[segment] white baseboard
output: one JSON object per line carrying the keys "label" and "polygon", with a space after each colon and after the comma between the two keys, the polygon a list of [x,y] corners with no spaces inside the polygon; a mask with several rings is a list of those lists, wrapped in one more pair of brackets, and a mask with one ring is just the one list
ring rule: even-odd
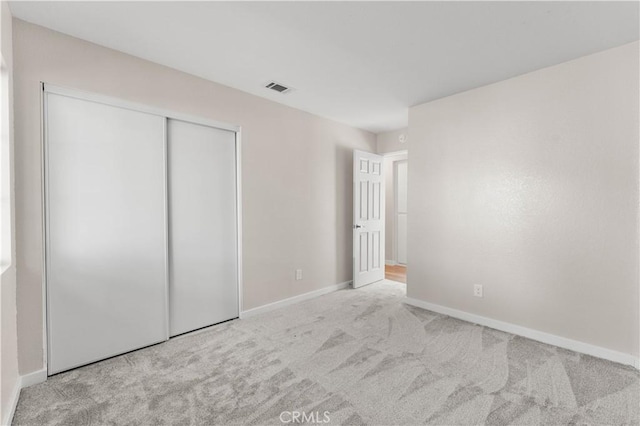
{"label": "white baseboard", "polygon": [[391,260],[387,259],[386,261],[385,259],[385,264],[390,266],[394,266],[398,264],[395,260]]}
{"label": "white baseboard", "polygon": [[27,387],[46,381],[47,377],[47,373],[46,369],[42,369],[22,376],[18,376],[11,396],[10,409],[2,420],[2,425],[11,425],[15,413],[21,390]]}
{"label": "white baseboard", "polygon": [[349,287],[352,281],[348,281],[338,284],[326,287],[306,293],[261,306],[241,312],[239,317],[242,319],[250,317],[277,309],[304,301]]}
{"label": "white baseboard", "polygon": [[47,379],[47,372],[46,368],[42,368],[44,369],[39,370],[20,376],[21,388],[25,388],[33,385],[45,382]]}
{"label": "white baseboard", "polygon": [[412,298],[407,297],[403,300],[407,304],[431,311],[446,315],[477,324],[524,337],[544,343],[581,353],[623,364],[634,366],[635,368],[640,369],[640,359],[633,355],[616,351],[590,344],[547,333],[505,322],[458,310]]}
{"label": "white baseboard", "polygon": [[18,377],[13,390],[11,394],[10,404],[9,409],[2,420],[2,425],[6,426],[11,425],[18,401],[21,388],[20,385],[20,377]]}

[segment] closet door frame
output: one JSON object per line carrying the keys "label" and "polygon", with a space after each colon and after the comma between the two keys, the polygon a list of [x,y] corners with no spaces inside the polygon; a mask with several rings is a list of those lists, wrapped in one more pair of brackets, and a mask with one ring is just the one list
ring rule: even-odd
{"label": "closet door frame", "polygon": [[164,229],[165,247],[165,274],[166,310],[167,314],[165,323],[166,337],[165,341],[169,339],[170,312],[169,307],[169,268],[170,264],[169,253],[169,216],[168,193],[168,145],[167,120],[173,119],[229,131],[235,132],[235,143],[236,225],[238,314],[242,318],[243,294],[242,255],[242,204],[241,165],[241,126],[226,123],[127,101],[109,96],[53,85],[45,82],[40,82],[41,110],[40,128],[41,132],[41,173],[43,233],[42,235],[43,247],[42,257],[43,261],[42,300],[43,317],[43,346],[44,370],[48,372],[49,356],[49,325],[48,268],[49,238],[48,186],[47,139],[47,94],[55,94],[106,105],[159,116],[164,118],[164,177],[165,225]]}

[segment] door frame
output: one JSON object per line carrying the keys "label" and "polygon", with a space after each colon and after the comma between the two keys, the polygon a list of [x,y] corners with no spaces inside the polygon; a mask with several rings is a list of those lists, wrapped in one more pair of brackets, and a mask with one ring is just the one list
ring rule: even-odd
{"label": "door frame", "polygon": [[396,265],[407,266],[407,264],[399,262],[398,253],[399,242],[398,221],[398,217],[399,213],[398,208],[399,201],[398,200],[398,165],[401,163],[408,163],[408,158],[400,160],[393,160],[393,183],[394,189],[393,212],[393,220],[394,236],[392,244],[393,254],[394,258],[393,260]]}
{"label": "door frame", "polygon": [[[382,154],[386,160],[391,162],[390,167],[392,175],[393,201],[392,213],[392,222],[391,224],[394,237],[391,240],[391,253],[392,259],[385,259],[386,265],[398,265],[397,256],[397,248],[398,244],[397,237],[397,180],[396,163],[399,161],[408,161],[408,150],[400,150]],[[405,157],[396,159],[393,157]],[[387,201],[385,197],[385,206]]]}
{"label": "door frame", "polygon": [[42,262],[43,270],[41,288],[42,293],[43,359],[44,369],[48,376],[48,365],[49,349],[48,340],[49,330],[47,253],[49,252],[48,220],[47,137],[47,95],[50,93],[135,111],[163,117],[164,121],[164,169],[165,187],[164,191],[165,207],[165,275],[166,307],[167,317],[165,322],[166,336],[165,341],[169,340],[169,243],[168,180],[167,133],[166,128],[168,119],[174,119],[224,130],[235,132],[236,203],[236,223],[238,318],[240,318],[243,306],[242,203],[242,126],[213,120],[203,117],[190,115],[125,100],[105,95],[55,85],[40,81],[40,98],[41,113],[40,117],[41,149],[41,184],[42,242]]}

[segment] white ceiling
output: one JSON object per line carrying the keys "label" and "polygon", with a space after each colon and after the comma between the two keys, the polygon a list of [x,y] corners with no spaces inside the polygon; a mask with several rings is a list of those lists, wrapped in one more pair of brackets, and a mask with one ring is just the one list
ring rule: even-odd
{"label": "white ceiling", "polygon": [[[13,2],[9,5],[15,17],[84,39],[303,110],[375,132],[397,129],[406,125],[408,107],[634,41],[639,39],[639,2],[253,2],[177,2]],[[262,87],[271,79],[297,89],[289,94],[279,94]]]}

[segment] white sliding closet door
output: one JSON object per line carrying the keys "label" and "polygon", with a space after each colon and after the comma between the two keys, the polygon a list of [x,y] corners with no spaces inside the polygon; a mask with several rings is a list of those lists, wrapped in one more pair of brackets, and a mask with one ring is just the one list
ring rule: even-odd
{"label": "white sliding closet door", "polygon": [[165,340],[168,336],[166,269],[165,118],[52,93],[45,93],[46,147],[46,194],[48,341],[48,373],[52,374]]}
{"label": "white sliding closet door", "polygon": [[238,317],[237,235],[236,216],[236,169],[235,132],[228,131],[177,120],[168,119],[169,199],[170,307],[170,332],[172,336]]}

